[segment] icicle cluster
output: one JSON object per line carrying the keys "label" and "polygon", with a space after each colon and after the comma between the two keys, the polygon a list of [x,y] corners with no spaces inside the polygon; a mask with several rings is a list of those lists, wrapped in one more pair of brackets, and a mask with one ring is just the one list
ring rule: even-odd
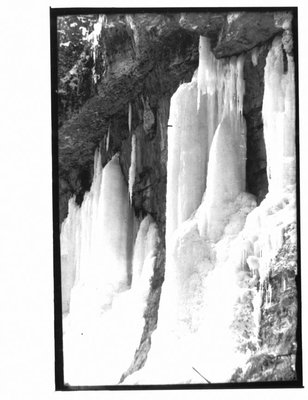
{"label": "icicle cluster", "polygon": [[199,211],[200,215],[198,226],[202,236],[208,236],[211,240],[216,241],[220,238],[224,228],[225,222],[228,218],[228,204],[236,199],[239,194],[245,190],[246,146],[246,126],[242,114],[243,98],[245,90],[243,75],[244,56],[234,57],[227,61],[216,60],[210,51],[209,42],[206,38],[200,37],[200,61],[198,73],[198,81],[199,97],[206,94],[216,96],[217,108],[209,111],[217,114],[217,125],[209,156],[206,189],[202,206]]}
{"label": "icicle cluster", "polygon": [[[61,231],[61,255],[63,311],[64,315],[64,372],[65,382],[75,385],[89,385],[118,384],[122,374],[129,368],[140,342],[145,322],[143,317],[150,290],[150,284],[154,271],[158,240],[158,229],[150,215],[142,221],[137,234],[136,242],[132,252],[133,220],[128,202],[127,189],[120,169],[118,156],[114,156],[112,160],[102,169],[99,149],[95,155],[93,182],[90,191],[86,193],[81,206],[77,206],[73,197],[69,202],[68,216],[63,223]],[[130,275],[132,275],[132,282],[130,287]]]}
{"label": "icicle cluster", "polygon": [[101,307],[111,304],[114,294],[127,288],[128,280],[128,268],[130,232],[129,223],[131,217],[127,197],[127,192],[117,156],[112,159],[102,171],[100,154],[98,150],[95,155],[94,175],[91,190],[85,194],[83,202],[79,210],[71,199],[68,218],[63,225],[61,236],[62,254],[65,258],[66,247],[70,246],[69,255],[62,268],[64,274],[75,275],[74,286],[71,293],[70,311],[80,314],[82,308],[86,314],[90,309],[99,311]]}
{"label": "icicle cluster", "polygon": [[168,145],[169,153],[167,171],[167,239],[184,220],[185,222],[200,205],[204,194],[203,204],[200,217],[199,230],[203,236],[209,235],[213,240],[217,240],[223,228],[224,222],[227,217],[223,212],[227,202],[233,201],[245,188],[246,142],[246,131],[245,122],[242,116],[242,110],[244,90],[243,69],[244,57],[232,58],[228,61],[216,60],[210,50],[210,41],[206,38],[200,37],[200,55],[198,73],[191,83],[181,85],[172,98],[171,103],[168,136]]}
{"label": "icicle cluster", "polygon": [[[228,378],[234,364],[234,342],[230,333],[234,305],[238,294],[234,268],[226,269],[226,265],[233,262],[229,256],[229,248],[235,235],[239,233],[244,224],[246,215],[256,206],[253,197],[244,193],[246,152],[245,125],[242,115],[244,89],[242,56],[223,61],[216,60],[210,50],[209,40],[201,36],[199,67],[191,83],[182,84],[171,99],[168,139],[166,238],[166,269],[159,310],[158,327],[152,337],[152,345],[145,368],[126,382],[159,383],[204,382],[192,367],[196,368],[212,381]],[[223,237],[222,243],[217,243],[217,250],[213,244]],[[161,362],[165,365],[164,371],[160,371]],[[217,318],[217,310],[221,318]]]}

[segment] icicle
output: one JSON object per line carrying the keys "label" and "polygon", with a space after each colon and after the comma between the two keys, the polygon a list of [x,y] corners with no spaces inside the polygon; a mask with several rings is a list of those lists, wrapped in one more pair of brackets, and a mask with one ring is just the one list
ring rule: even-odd
{"label": "icicle", "polygon": [[110,125],[109,123],[107,136],[106,143],[106,151],[107,153],[109,149],[110,137]]}
{"label": "icicle", "polygon": [[131,132],[132,116],[132,106],[130,102],[129,101],[128,110],[128,122],[129,132]]}
{"label": "icicle", "polygon": [[283,288],[283,291],[286,291],[286,281],[284,277],[283,278],[283,286],[282,284]]}
{"label": "icicle", "polygon": [[204,94],[213,94],[217,89],[217,77],[221,64],[216,59],[211,50],[210,42],[208,38],[200,36],[199,43],[199,57],[198,80],[198,99],[200,99],[200,96]]}
{"label": "icicle", "polygon": [[257,66],[258,64],[259,49],[258,47],[254,47],[252,51],[251,58],[253,66]]}
{"label": "icicle", "polygon": [[131,148],[131,161],[129,171],[129,183],[128,181],[129,189],[129,193],[130,201],[132,204],[132,200],[133,188],[134,184],[136,175],[136,135],[134,134],[132,135]]}
{"label": "icicle", "polygon": [[[244,65],[245,59],[244,55],[240,55],[237,59],[237,63],[236,70],[237,68],[236,75],[236,93],[237,97],[238,113],[241,114],[243,113],[243,102],[245,91],[244,70]],[[246,150],[246,145],[245,147],[245,152]]]}
{"label": "icicle", "polygon": [[270,283],[268,285],[268,300],[269,306],[272,302],[272,287]]}

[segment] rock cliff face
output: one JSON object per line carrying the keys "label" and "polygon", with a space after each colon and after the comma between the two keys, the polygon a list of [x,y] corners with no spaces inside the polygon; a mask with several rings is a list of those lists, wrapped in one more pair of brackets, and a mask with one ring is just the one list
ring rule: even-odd
{"label": "rock cliff face", "polygon": [[[60,104],[65,100],[65,107],[60,107],[59,122],[61,126],[59,130],[60,216],[61,222],[67,213],[67,200],[72,194],[76,194],[78,202],[82,201],[83,193],[90,187],[94,150],[106,136],[110,126],[110,146],[108,151],[103,151],[103,159],[107,162],[116,151],[126,155],[126,160],[122,157],[123,170],[127,179],[130,152],[128,148],[130,144],[127,119],[129,103],[132,103],[132,128],[137,131],[140,138],[144,137],[141,154],[147,151],[153,155],[144,158],[141,175],[135,196],[137,208],[142,208],[147,201],[146,196],[140,190],[148,179],[157,187],[152,195],[164,199],[166,148],[166,136],[170,98],[181,82],[190,80],[198,64],[198,50],[199,36],[203,35],[211,38],[214,54],[218,57],[227,57],[244,52],[266,43],[275,35],[283,32],[283,18],[280,14],[243,12],[234,14],[220,13],[143,14],[125,15],[116,14],[103,17],[97,46],[94,51],[88,43],[73,67],[59,78],[59,85],[63,92]],[[248,54],[245,70],[246,91],[245,114],[249,132],[255,131],[252,141],[259,140],[262,124],[260,114],[260,105],[262,101],[262,82],[263,66],[266,55],[266,46],[260,53],[258,65],[253,69]],[[251,175],[258,174],[259,186],[266,185],[259,172],[264,168],[264,149],[261,144],[259,162],[253,154],[251,162]],[[164,209],[151,211],[164,221]],[[148,151],[150,147],[156,148],[163,159],[158,163],[156,152]],[[68,82],[74,81],[74,85],[67,85],[65,92],[62,87]],[[144,121],[148,115],[152,115],[150,124]],[[258,194],[262,189],[253,189]],[[164,201],[155,203],[161,205]]]}
{"label": "rock cliff face", "polygon": [[[248,361],[244,372],[241,368],[233,375],[233,381],[238,382],[265,381],[288,381],[297,379],[295,367],[297,350],[296,333],[297,309],[297,288],[296,284],[297,268],[296,231],[294,224],[290,224],[285,230],[283,234],[283,244],[276,257],[270,266],[266,284],[271,286],[272,294],[271,304],[266,304],[266,292],[265,290],[262,297],[259,336],[259,349]],[[251,306],[248,299],[245,308]]]}
{"label": "rock cliff face", "polygon": [[[96,29],[98,34],[81,47],[74,47],[74,65],[63,66],[59,72],[58,81],[59,99],[59,186],[60,224],[66,216],[68,199],[74,194],[79,205],[86,190],[90,188],[93,172],[93,156],[95,148],[100,145],[103,166],[107,163],[115,153],[119,153],[122,172],[127,183],[131,158],[132,134],[136,136],[136,175],[133,187],[132,202],[135,215],[139,220],[149,213],[158,225],[161,241],[151,292],[145,316],[146,323],[139,348],[136,353],[134,362],[122,378],[138,369],[144,364],[151,342],[151,334],[155,328],[161,287],[164,277],[165,251],[164,247],[165,227],[166,193],[167,130],[171,97],[180,83],[190,81],[198,64],[199,35],[210,37],[213,52],[218,59],[245,53],[244,76],[245,81],[244,114],[247,126],[247,148],[246,185],[247,191],[255,195],[259,204],[263,200],[268,190],[266,167],[266,154],[263,134],[262,107],[265,61],[272,38],[276,35],[284,35],[286,52],[292,52],[291,14],[267,12],[209,13],[113,14],[97,17],[84,16],[82,21],[72,21],[91,30]],[[294,369],[297,304],[295,279],[296,265],[296,252],[292,243],[295,227],[291,227],[284,237],[285,241],[268,278],[273,288],[273,306],[269,309],[263,308],[260,333],[261,349],[244,372],[240,371],[232,377],[234,381],[264,380],[295,379]],[[270,351],[273,346],[280,346],[284,357],[273,358]],[[283,295],[278,298],[281,288],[284,284]],[[59,55],[63,49],[59,46]]]}

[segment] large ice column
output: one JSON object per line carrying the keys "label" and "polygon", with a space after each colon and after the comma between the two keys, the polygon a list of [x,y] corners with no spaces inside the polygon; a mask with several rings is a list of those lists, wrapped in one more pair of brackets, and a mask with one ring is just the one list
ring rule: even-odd
{"label": "large ice column", "polygon": [[[166,228],[166,278],[162,295],[162,302],[164,298],[164,292],[172,294],[174,306],[179,310],[172,315],[178,314],[178,319],[187,320],[188,313],[185,301],[191,305],[191,311],[195,309],[194,300],[188,288],[196,283],[196,279],[202,280],[213,267],[212,252],[210,246],[206,241],[217,242],[222,235],[232,213],[237,211],[245,201],[244,197],[239,197],[245,190],[246,142],[246,128],[242,113],[244,90],[243,68],[244,56],[234,57],[229,60],[216,60],[211,52],[209,40],[201,36],[199,49],[200,53],[199,68],[191,83],[182,84],[172,98],[171,103],[168,136],[167,193]],[[170,307],[172,302],[170,300],[165,307]],[[242,218],[238,224],[243,224]],[[189,302],[187,296],[192,297]]]}
{"label": "large ice column", "polygon": [[61,269],[62,291],[62,311],[65,313],[69,311],[70,305],[71,289],[79,278],[81,264],[85,262],[90,254],[91,241],[90,243],[92,225],[88,221],[96,218],[102,175],[101,159],[100,152],[96,151],[94,159],[94,175],[90,191],[85,194],[82,207],[77,206],[74,198],[69,199],[68,213],[68,217],[62,222],[60,239],[61,247]]}
{"label": "large ice column", "polygon": [[198,75],[199,94],[217,93],[217,117],[219,124],[216,129],[210,152],[209,158],[206,189],[198,215],[198,225],[201,236],[207,237],[215,242],[221,237],[230,213],[229,206],[241,192],[245,192],[246,146],[246,125],[242,113],[243,99],[245,88],[243,76],[243,68],[244,60],[243,56],[226,61],[216,60],[212,54],[206,55],[209,50],[209,45],[205,38],[200,38],[200,54],[201,58]]}
{"label": "large ice column", "polygon": [[[61,236],[62,268],[62,276],[68,275],[65,271],[75,271],[69,274],[70,278],[69,288],[74,279],[74,284],[70,294],[70,312],[81,316],[81,310],[94,312],[99,311],[102,307],[110,305],[114,294],[126,289],[129,283],[130,236],[131,223],[131,217],[126,184],[121,172],[118,156],[114,156],[102,171],[100,154],[98,150],[95,156],[94,176],[90,191],[85,194],[83,202],[79,209],[71,202],[68,218],[63,224]],[[69,257],[65,256],[70,248]],[[66,294],[65,302],[69,301]],[[66,303],[64,309],[68,308]]]}
{"label": "large ice column", "polygon": [[284,55],[283,45],[280,36],[273,40],[272,46],[267,56],[264,77],[265,86],[262,113],[264,124],[264,134],[267,156],[267,169],[270,193],[280,193],[289,185],[295,183],[295,93],[294,70],[294,62],[292,57],[288,54]]}
{"label": "large ice column", "polygon": [[[122,174],[117,154],[104,168],[103,172],[100,197],[99,206],[99,213],[100,227],[103,227],[101,238],[96,241],[96,250],[103,254],[103,279],[115,286],[116,290],[121,290],[127,286],[128,280],[128,247],[127,243],[131,240],[128,236],[131,222],[130,208],[127,199],[127,187]],[[100,261],[96,260],[97,264],[101,265]]]}
{"label": "large ice column", "polygon": [[216,131],[211,149],[208,167],[207,186],[202,205],[198,211],[198,223],[200,234],[216,242],[221,237],[230,213],[230,206],[239,194],[245,191],[245,165],[246,159],[242,149],[245,149],[245,126],[241,116],[236,116],[227,113],[219,125]]}
{"label": "large ice column", "polygon": [[198,71],[191,83],[182,84],[172,98],[171,103],[168,136],[167,195],[167,220],[166,224],[167,240],[183,221],[189,218],[201,203],[205,189],[208,185],[203,214],[200,220],[199,228],[202,235],[210,235],[213,240],[217,240],[217,222],[224,223],[224,216],[220,213],[226,202],[235,200],[236,196],[245,189],[246,141],[245,122],[242,115],[242,109],[245,86],[243,76],[244,57],[234,57],[230,60],[217,60],[211,52],[209,39],[201,36],[199,50],[200,54]]}
{"label": "large ice column", "polygon": [[[186,220],[200,205],[205,188],[206,182],[208,158],[213,136],[218,123],[218,111],[219,99],[218,92],[214,90],[200,90],[200,69],[204,71],[203,62],[200,58],[199,73],[194,75],[193,82],[182,84],[178,89],[171,99],[170,114],[168,125],[168,153],[167,176],[167,222],[166,229],[168,238],[182,222]],[[204,56],[209,56],[214,57],[209,53]]]}

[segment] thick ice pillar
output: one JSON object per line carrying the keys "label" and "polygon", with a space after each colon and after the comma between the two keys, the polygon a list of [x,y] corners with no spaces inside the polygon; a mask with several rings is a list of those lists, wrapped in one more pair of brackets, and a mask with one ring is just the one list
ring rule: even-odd
{"label": "thick ice pillar", "polygon": [[289,185],[295,183],[295,93],[294,70],[294,63],[293,58],[289,55],[284,55],[283,45],[280,37],[274,39],[272,46],[267,56],[264,77],[265,86],[262,113],[264,124],[264,135],[267,157],[267,169],[270,193],[280,193]]}
{"label": "thick ice pillar", "polygon": [[115,294],[127,288],[129,275],[131,230],[131,214],[128,199],[127,187],[121,172],[118,156],[114,156],[102,171],[100,154],[98,151],[95,156],[94,176],[91,190],[85,194],[83,202],[79,209],[71,199],[68,217],[63,224],[61,236],[62,269],[63,285],[69,288],[64,292],[63,307],[64,311],[68,309],[68,299],[70,295],[70,312],[76,312],[76,315],[80,315],[82,310],[98,311],[103,307],[110,305]]}
{"label": "thick ice pillar", "polygon": [[216,93],[218,105],[216,110],[218,123],[210,151],[208,167],[206,190],[198,213],[198,226],[201,235],[215,242],[220,238],[226,225],[230,211],[230,205],[240,193],[245,191],[246,147],[246,125],[242,114],[243,98],[245,90],[243,75],[243,68],[244,60],[243,56],[233,57],[229,61],[221,60],[216,60],[212,54],[206,55],[209,50],[209,45],[207,39],[200,37],[200,63],[198,75],[199,92],[202,94],[207,93]]}
{"label": "thick ice pillar", "polygon": [[196,75],[191,82],[181,85],[171,99],[170,114],[168,125],[168,153],[167,176],[167,239],[180,225],[184,221],[190,217],[200,204],[205,189],[209,151],[217,124],[217,110],[218,104],[217,93],[212,93],[198,94],[198,83]]}

